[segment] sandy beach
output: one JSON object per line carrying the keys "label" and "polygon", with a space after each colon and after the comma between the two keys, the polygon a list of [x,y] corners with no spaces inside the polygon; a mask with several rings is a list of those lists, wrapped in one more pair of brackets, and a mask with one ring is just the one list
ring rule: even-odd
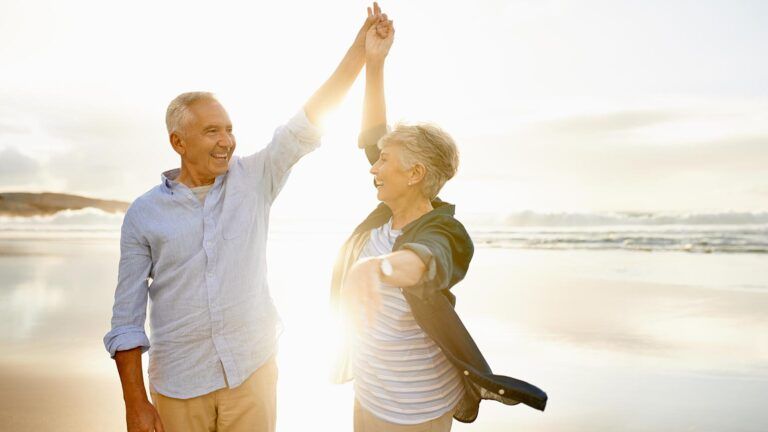
{"label": "sandy beach", "polygon": [[[533,382],[549,393],[550,401],[544,414],[521,405],[510,407],[484,401],[477,421],[470,425],[455,423],[454,430],[461,431],[763,431],[768,427],[768,412],[763,408],[768,382],[768,256],[757,254],[693,254],[677,252],[561,251],[479,248],[466,280],[455,288],[458,311],[496,372]],[[122,396],[116,371],[100,340],[108,329],[119,253],[116,240],[44,240],[0,239],[0,336],[5,347],[0,357],[0,429],[12,431],[124,431]],[[341,235],[320,233],[311,238],[278,232],[270,238],[269,253],[271,289],[284,323],[279,358],[278,430],[351,430],[352,394],[350,386],[327,385],[327,357],[332,345],[327,336],[327,300],[330,265]],[[312,388],[318,399],[310,404],[294,394]]]}

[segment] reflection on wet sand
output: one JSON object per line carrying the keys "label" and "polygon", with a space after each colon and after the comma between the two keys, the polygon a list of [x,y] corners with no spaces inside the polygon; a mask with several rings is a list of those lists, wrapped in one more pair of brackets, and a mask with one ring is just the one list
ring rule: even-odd
{"label": "reflection on wet sand", "polygon": [[[766,267],[766,257],[582,251],[534,251],[479,248],[466,280],[455,288],[460,315],[496,371],[536,383],[551,395],[546,413],[484,402],[478,421],[472,425],[454,424],[454,430],[491,431],[523,430],[542,431],[655,431],[659,430],[736,431],[763,431],[768,423],[768,412],[762,406],[768,390],[768,278],[760,269]],[[0,356],[0,429],[19,431],[91,431],[122,430],[124,412],[117,374],[100,341],[108,328],[118,259],[117,242],[113,240],[0,241],[0,337],[5,348]],[[341,240],[321,237],[309,243],[287,235],[269,243],[270,286],[285,326],[278,359],[280,369],[278,430],[299,430],[322,420],[326,430],[351,430],[351,391],[349,386],[328,386],[326,364],[319,358],[330,352],[326,330],[329,269],[334,256],[325,249]],[[312,404],[294,394],[309,387],[319,396]],[[311,263],[300,272],[295,271],[294,262]]]}

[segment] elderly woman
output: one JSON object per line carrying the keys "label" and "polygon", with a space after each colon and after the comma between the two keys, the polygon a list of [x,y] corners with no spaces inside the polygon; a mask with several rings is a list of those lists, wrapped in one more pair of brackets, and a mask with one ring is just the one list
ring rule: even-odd
{"label": "elderly woman", "polygon": [[509,377],[493,375],[490,368],[454,310],[455,298],[449,289],[464,278],[473,254],[473,244],[462,224],[454,218],[454,206],[435,197],[443,185],[455,175],[458,165],[458,151],[452,138],[440,128],[430,125],[399,125],[387,134],[382,67],[394,37],[392,23],[383,15],[378,25],[369,30],[366,40],[366,85],[360,146],[366,149],[380,204],[354,231],[343,247],[334,270],[332,300],[356,322],[337,369],[337,381],[355,380],[354,428],[356,432],[415,430],[450,431],[453,417],[465,423],[476,420],[480,399],[492,399],[511,405],[521,402],[543,411],[547,395],[535,386]]}

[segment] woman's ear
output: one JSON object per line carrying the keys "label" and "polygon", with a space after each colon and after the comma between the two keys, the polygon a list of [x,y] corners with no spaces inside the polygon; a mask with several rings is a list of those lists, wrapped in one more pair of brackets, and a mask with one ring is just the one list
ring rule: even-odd
{"label": "woman's ear", "polygon": [[417,184],[423,180],[426,174],[426,168],[422,163],[417,163],[411,168],[411,172],[409,180],[409,184],[413,184],[413,185]]}

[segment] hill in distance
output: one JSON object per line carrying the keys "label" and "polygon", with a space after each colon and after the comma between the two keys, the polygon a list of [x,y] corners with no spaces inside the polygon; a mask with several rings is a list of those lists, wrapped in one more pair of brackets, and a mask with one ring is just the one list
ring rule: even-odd
{"label": "hill in distance", "polygon": [[24,217],[35,216],[49,216],[63,210],[77,210],[89,207],[96,208],[109,213],[125,212],[130,204],[122,201],[97,199],[68,194],[47,192],[39,193],[13,192],[0,192],[0,216],[20,216]]}

